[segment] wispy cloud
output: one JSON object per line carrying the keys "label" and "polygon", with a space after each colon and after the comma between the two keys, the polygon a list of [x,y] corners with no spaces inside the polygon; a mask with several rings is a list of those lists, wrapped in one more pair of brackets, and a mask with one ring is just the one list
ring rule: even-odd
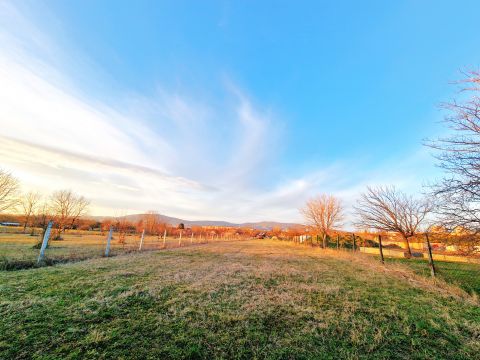
{"label": "wispy cloud", "polygon": [[318,192],[329,192],[339,195],[348,203],[352,202],[363,186],[376,182],[395,182],[406,188],[419,184],[419,177],[408,170],[420,155],[413,153],[409,159],[397,163],[393,173],[388,163],[363,168],[359,160],[334,164],[302,173],[293,173],[264,181],[269,176],[268,167],[277,162],[284,132],[284,123],[271,107],[259,105],[244,91],[230,81],[225,81],[225,101],[212,103],[195,94],[171,91],[160,84],[154,94],[141,94],[117,90],[118,101],[106,104],[95,98],[86,95],[88,89],[80,89],[63,69],[61,61],[69,61],[52,34],[43,33],[41,28],[10,3],[2,2],[0,8],[0,147],[1,167],[5,167],[20,177],[26,189],[35,188],[47,193],[60,188],[71,188],[90,198],[93,204],[92,212],[96,214],[113,214],[119,211],[134,213],[152,209],[171,215],[195,219],[214,218],[235,221],[269,220],[300,221],[298,209],[308,197]]}
{"label": "wispy cloud", "polygon": [[[219,109],[193,100],[191,96],[161,90],[149,97],[141,94],[124,94],[128,101],[114,108],[82,95],[60,71],[58,67],[52,66],[45,55],[55,50],[54,41],[32,24],[14,7],[4,3],[0,15],[5,26],[1,32],[0,77],[0,106],[2,166],[9,168],[21,177],[27,187],[36,187],[48,192],[60,187],[72,188],[90,197],[95,205],[93,211],[112,211],[119,207],[131,211],[142,211],[152,208],[168,213],[198,217],[225,216],[212,207],[216,201],[228,202],[228,195],[235,184],[246,183],[255,171],[263,166],[266,159],[265,139],[272,121],[259,110],[254,108],[245,95],[238,89],[230,95],[233,100]],[[16,31],[14,18],[18,18],[24,31]],[[234,219],[238,215],[232,203],[229,219]]]}

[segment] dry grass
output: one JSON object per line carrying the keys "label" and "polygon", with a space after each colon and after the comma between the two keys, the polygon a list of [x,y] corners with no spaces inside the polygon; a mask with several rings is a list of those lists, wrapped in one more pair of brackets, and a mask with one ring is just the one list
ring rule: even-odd
{"label": "dry grass", "polygon": [[402,265],[385,267],[366,257],[344,253],[340,254],[278,241],[253,240],[242,242],[220,243],[104,259],[94,259],[79,263],[25,271],[0,273],[0,358],[48,357],[53,358],[375,358],[476,358],[480,349],[480,310],[472,298],[460,290],[426,281]]}

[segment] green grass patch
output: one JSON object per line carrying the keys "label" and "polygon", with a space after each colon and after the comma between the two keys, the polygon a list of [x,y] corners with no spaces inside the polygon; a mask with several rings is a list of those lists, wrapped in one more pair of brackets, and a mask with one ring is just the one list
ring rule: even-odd
{"label": "green grass patch", "polygon": [[[480,264],[472,263],[444,262],[446,261],[435,261],[436,275],[441,279],[447,282],[458,286],[470,293],[480,294]],[[394,259],[390,258],[386,259],[387,263],[400,263],[406,265],[417,273],[423,276],[430,277],[431,275],[428,261],[419,259]]]}

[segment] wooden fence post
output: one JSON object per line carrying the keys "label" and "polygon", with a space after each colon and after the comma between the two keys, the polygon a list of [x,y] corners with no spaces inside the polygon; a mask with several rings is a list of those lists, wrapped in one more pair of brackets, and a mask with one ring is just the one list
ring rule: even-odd
{"label": "wooden fence post", "polygon": [[353,247],[352,245],[352,251],[355,252],[356,242],[356,236],[353,232],[352,235],[352,239],[353,245],[352,243]]}
{"label": "wooden fence post", "polygon": [[178,245],[181,246],[182,234],[183,233],[182,230],[180,230],[179,243]]}
{"label": "wooden fence post", "polygon": [[44,258],[45,251],[47,247],[50,234],[53,223],[53,221],[49,221],[47,228],[44,234],[42,243],[39,256],[37,262],[38,263],[40,263]]}
{"label": "wooden fence post", "polygon": [[384,261],[383,248],[381,235],[378,235],[379,245],[379,250],[382,264],[384,264]]}
{"label": "wooden fence post", "polygon": [[429,238],[427,233],[425,233],[425,237],[427,245],[428,250],[429,264],[431,272],[431,276],[434,277],[435,277],[436,273],[432,254],[431,245],[429,241]]}
{"label": "wooden fence post", "polygon": [[191,238],[191,244],[193,244],[193,235],[194,235],[192,231]]}
{"label": "wooden fence post", "polygon": [[145,233],[145,229],[143,229],[141,236],[139,248],[139,251],[141,251],[143,246],[144,237]]}
{"label": "wooden fence post", "polygon": [[165,248],[166,244],[166,229],[164,230],[163,241],[163,248]]}
{"label": "wooden fence post", "polygon": [[336,243],[336,247],[338,251],[339,249],[339,234],[337,234]]}
{"label": "wooden fence post", "polygon": [[112,237],[113,229],[113,227],[111,226],[108,234],[106,248],[105,253],[105,257],[108,257],[110,252],[110,245]]}

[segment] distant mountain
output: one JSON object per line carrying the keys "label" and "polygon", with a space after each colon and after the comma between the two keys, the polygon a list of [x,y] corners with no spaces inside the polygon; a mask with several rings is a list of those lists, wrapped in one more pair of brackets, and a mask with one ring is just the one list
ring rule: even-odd
{"label": "distant mountain", "polygon": [[262,230],[272,230],[273,228],[277,228],[277,227],[282,229],[289,228],[303,227],[305,226],[297,223],[285,223],[270,221],[261,221],[263,222],[258,222],[244,223],[237,225],[240,227],[244,227],[257,229]]}
{"label": "distant mountain", "polygon": [[[196,226],[211,226],[234,227],[244,227],[262,230],[271,230],[276,227],[283,229],[304,226],[296,223],[286,223],[270,221],[239,223],[233,223],[224,221],[206,220],[198,220],[192,221],[168,216],[160,214],[157,214],[158,221],[166,223],[175,226],[182,223],[187,227]],[[147,214],[132,214],[125,217],[132,222],[136,222],[142,219]],[[107,219],[114,219],[117,217],[109,216],[88,216],[87,218],[99,221]]]}

